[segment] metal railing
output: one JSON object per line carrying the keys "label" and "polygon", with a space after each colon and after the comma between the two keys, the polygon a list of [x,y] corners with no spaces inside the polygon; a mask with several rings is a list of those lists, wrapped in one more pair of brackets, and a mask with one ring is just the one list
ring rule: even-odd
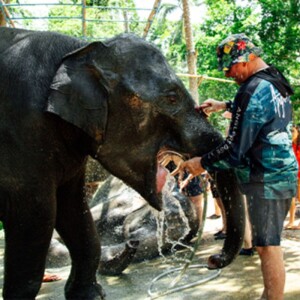
{"label": "metal railing", "polygon": [[[20,27],[30,29],[40,29],[42,23],[44,29],[48,29],[49,22],[56,21],[73,21],[78,23],[69,23],[72,24],[77,24],[78,29],[80,21],[81,25],[81,36],[77,36],[86,39],[103,39],[108,37],[104,37],[94,36],[90,33],[94,30],[88,30],[88,24],[102,24],[106,23],[117,24],[124,24],[123,28],[114,25],[115,29],[114,35],[123,32],[133,32],[141,36],[146,36],[153,21],[153,17],[157,12],[161,1],[153,0],[153,8],[126,7],[116,6],[111,6],[87,5],[86,0],[81,0],[81,2],[76,4],[63,2],[52,3],[48,2],[44,3],[21,3],[20,1],[17,3],[4,3],[4,0],[0,0],[0,11],[4,17],[7,25],[11,27]],[[37,9],[36,11],[43,8],[44,13],[36,15],[32,13],[32,8]],[[140,16],[139,12],[148,13],[148,18],[144,18]],[[39,21],[38,26],[34,25],[34,21]],[[138,24],[138,26],[130,26],[130,24]],[[55,15],[54,8],[58,10]],[[66,15],[60,13],[65,11]],[[114,12],[110,14],[109,12]]]}

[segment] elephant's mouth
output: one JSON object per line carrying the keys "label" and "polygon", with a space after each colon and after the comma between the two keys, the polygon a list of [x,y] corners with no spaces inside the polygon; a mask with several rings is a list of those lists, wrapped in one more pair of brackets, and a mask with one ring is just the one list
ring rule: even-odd
{"label": "elephant's mouth", "polygon": [[185,156],[180,153],[176,151],[164,148],[158,152],[157,157],[157,163],[156,184],[156,189],[157,193],[161,192],[166,182],[168,172],[172,171],[175,169],[170,169],[170,162],[173,162],[172,166],[173,168],[178,166],[181,162],[185,160]]}
{"label": "elephant's mouth", "polygon": [[164,186],[166,182],[167,178],[168,171],[162,165],[158,163],[157,165],[156,182],[156,191],[157,193],[161,193]]}

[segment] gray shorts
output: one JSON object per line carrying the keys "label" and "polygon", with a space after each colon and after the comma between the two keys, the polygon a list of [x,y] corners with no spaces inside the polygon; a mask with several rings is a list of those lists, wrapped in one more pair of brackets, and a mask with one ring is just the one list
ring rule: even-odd
{"label": "gray shorts", "polygon": [[252,231],[252,240],[253,246],[279,246],[280,244],[284,221],[286,217],[290,207],[292,199],[268,199],[260,198],[256,196],[247,196],[248,209],[249,215]]}

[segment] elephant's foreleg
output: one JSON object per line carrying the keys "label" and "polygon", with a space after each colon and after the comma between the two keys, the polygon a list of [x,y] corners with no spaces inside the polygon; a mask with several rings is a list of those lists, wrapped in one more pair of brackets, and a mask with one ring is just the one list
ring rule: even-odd
{"label": "elephant's foreleg", "polygon": [[96,281],[96,271],[98,267],[100,256],[100,243],[88,205],[83,199],[83,183],[81,179],[73,182],[59,189],[58,194],[57,214],[56,229],[64,241],[70,253],[72,264],[71,273],[68,279],[65,289],[65,294],[67,299],[104,299],[104,294],[101,287]]}
{"label": "elephant's foreleg", "polygon": [[3,295],[3,299],[35,299],[40,288],[44,272],[46,256],[54,226],[55,218],[55,207],[48,204],[56,202],[52,199],[44,199],[39,195],[30,196],[31,201],[28,201],[30,197],[22,193],[22,197],[15,199],[10,199],[10,206],[7,211],[4,221],[5,231],[5,269]]}

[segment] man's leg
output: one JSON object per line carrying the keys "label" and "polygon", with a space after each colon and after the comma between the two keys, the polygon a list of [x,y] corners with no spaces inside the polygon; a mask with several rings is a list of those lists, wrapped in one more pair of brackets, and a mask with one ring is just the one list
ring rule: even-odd
{"label": "man's leg", "polygon": [[252,227],[253,245],[255,245],[261,261],[261,267],[264,285],[264,291],[260,299],[275,300],[283,300],[285,281],[285,270],[282,250],[280,244],[282,230],[284,221],[290,207],[292,199],[285,199],[281,200],[275,199],[267,199],[261,198],[257,195],[252,195],[247,198],[248,208],[250,220]]}
{"label": "man's leg", "polygon": [[285,270],[282,250],[280,246],[267,246],[263,247],[257,247],[257,251],[260,257],[261,261],[261,268],[263,276],[264,284],[264,291],[262,295],[261,299],[274,300],[283,300],[284,296],[285,276]]}

